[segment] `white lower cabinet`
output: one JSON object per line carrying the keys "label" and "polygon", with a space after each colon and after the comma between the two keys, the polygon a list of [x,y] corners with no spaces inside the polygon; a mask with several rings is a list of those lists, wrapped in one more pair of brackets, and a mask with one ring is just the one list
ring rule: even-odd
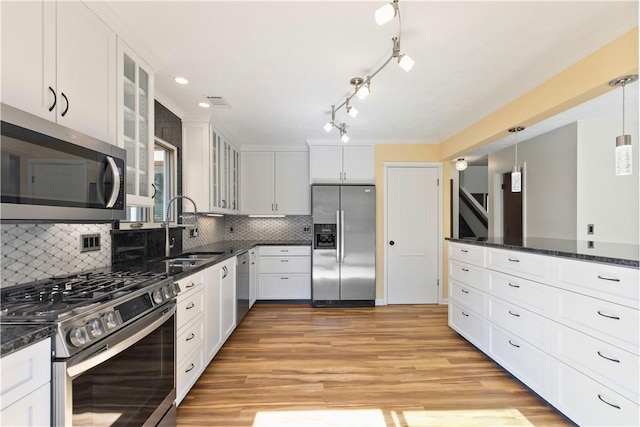
{"label": "white lower cabinet", "polygon": [[258,299],[265,300],[307,300],[311,298],[311,269],[310,246],[262,246],[259,250],[258,273],[259,271]]}
{"label": "white lower cabinet", "polygon": [[45,339],[1,358],[0,361],[0,419],[2,425],[31,426],[51,426],[51,339]]}
{"label": "white lower cabinet", "polygon": [[254,248],[249,251],[250,255],[250,265],[249,280],[250,278],[249,287],[249,304],[250,308],[253,306],[257,299],[258,270],[258,259],[257,250],[258,249]]}
{"label": "white lower cabinet", "polygon": [[222,317],[221,272],[221,268],[218,264],[205,270],[205,278],[206,282],[205,291],[205,354],[206,362],[209,363],[221,347],[223,343],[222,324]]}
{"label": "white lower cabinet", "polygon": [[176,406],[180,403],[194,384],[204,369],[203,363],[204,341],[204,274],[200,272],[178,281],[181,291],[178,295],[177,301],[176,324]]}
{"label": "white lower cabinet", "polygon": [[640,426],[640,319],[638,311],[638,269],[589,262],[451,242],[449,248],[449,326],[579,425],[600,426]]}
{"label": "white lower cabinet", "polygon": [[221,316],[223,340],[226,340],[234,330],[236,326],[236,310],[237,306],[236,299],[236,274],[237,258],[235,257],[220,264],[221,302]]}

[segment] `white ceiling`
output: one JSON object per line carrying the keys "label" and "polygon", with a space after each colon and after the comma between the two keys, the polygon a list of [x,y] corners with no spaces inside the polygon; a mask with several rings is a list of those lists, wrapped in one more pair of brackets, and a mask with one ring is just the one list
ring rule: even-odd
{"label": "white ceiling", "polygon": [[[339,142],[336,129],[328,134],[321,128],[329,118],[331,104],[340,104],[351,91],[349,80],[357,76],[364,77],[379,67],[391,53],[391,38],[398,33],[398,19],[381,27],[373,20],[374,11],[386,1],[113,1],[100,3],[117,32],[124,28],[140,52],[156,70],[156,90],[185,116],[211,115],[212,122],[237,146],[299,146],[318,141]],[[372,80],[372,93],[366,100],[352,100],[360,114],[354,120],[341,110],[335,119],[346,124],[351,143],[440,143],[638,25],[638,1],[497,1],[399,1],[403,28],[401,49],[417,62],[408,74],[392,62]],[[210,96],[224,96],[232,108],[203,109],[196,104]],[[182,86],[172,81],[175,76],[186,76],[190,85]]]}

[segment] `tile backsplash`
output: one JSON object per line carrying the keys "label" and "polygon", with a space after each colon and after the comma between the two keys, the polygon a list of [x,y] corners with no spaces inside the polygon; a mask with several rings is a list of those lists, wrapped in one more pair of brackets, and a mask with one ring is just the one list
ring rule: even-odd
{"label": "tile backsplash", "polygon": [[300,215],[296,216],[287,216],[283,218],[254,218],[246,216],[230,216],[226,217],[225,226],[225,240],[311,240],[312,217],[308,215]]}
{"label": "tile backsplash", "polygon": [[225,221],[225,217],[220,217],[198,216],[198,237],[189,237],[190,228],[184,229],[182,233],[182,246],[184,251],[200,246],[218,242],[224,240]]}
{"label": "tile backsplash", "polygon": [[[1,232],[1,248],[0,252],[1,260],[1,286],[4,287],[60,275],[107,266],[111,264],[111,224],[2,224],[0,228]],[[85,234],[100,234],[101,250],[80,253],[81,236]]]}

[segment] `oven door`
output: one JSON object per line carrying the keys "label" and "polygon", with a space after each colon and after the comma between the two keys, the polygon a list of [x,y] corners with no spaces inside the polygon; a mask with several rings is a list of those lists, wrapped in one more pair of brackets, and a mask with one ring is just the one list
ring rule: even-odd
{"label": "oven door", "polygon": [[53,415],[54,425],[67,426],[154,426],[175,415],[175,302],[171,302],[150,313],[126,328],[70,358],[62,361],[54,361],[53,388],[54,392]]}

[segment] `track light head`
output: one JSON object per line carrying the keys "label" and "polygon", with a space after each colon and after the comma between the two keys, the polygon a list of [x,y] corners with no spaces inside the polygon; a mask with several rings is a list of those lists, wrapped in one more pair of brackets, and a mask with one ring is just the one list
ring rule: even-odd
{"label": "track light head", "polygon": [[349,115],[353,118],[354,118],[357,116],[358,112],[358,110],[353,107],[349,105],[349,98],[347,98],[345,102],[346,110]]}
{"label": "track light head", "polygon": [[363,84],[363,79],[359,78],[352,79],[352,85],[354,80],[356,80],[360,83],[356,85],[356,94],[359,99],[363,99],[367,97],[369,95],[370,91],[370,77],[368,76],[366,80]]}
{"label": "track light head", "polygon": [[333,127],[333,123],[331,122],[327,122],[324,127],[324,129],[326,132],[330,132],[331,131]]}
{"label": "track light head", "polygon": [[415,63],[415,61],[407,55],[405,54],[401,54],[398,58],[398,63],[401,68],[408,72],[411,70]]}
{"label": "track light head", "polygon": [[341,142],[347,143],[349,140],[349,138],[346,132],[346,124],[343,123],[341,127],[339,127],[340,133],[340,139],[343,141]]}
{"label": "track light head", "polygon": [[397,15],[398,9],[398,0],[395,0],[391,3],[389,3],[380,8],[376,10],[375,15],[375,19],[377,24],[381,26],[389,22]]}

